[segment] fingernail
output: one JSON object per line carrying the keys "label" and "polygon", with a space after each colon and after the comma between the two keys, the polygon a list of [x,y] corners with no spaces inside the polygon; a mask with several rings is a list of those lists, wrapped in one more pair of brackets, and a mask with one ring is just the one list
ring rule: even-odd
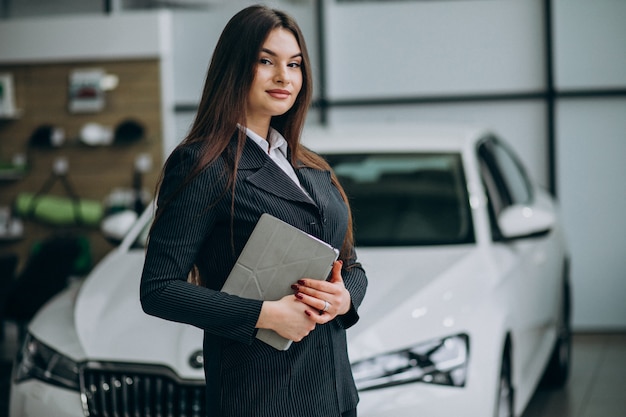
{"label": "fingernail", "polygon": [[305,314],[308,316],[311,316],[311,313],[307,310],[305,310]]}
{"label": "fingernail", "polygon": [[292,284],[291,287],[292,290],[296,290],[297,291],[299,287],[297,284]]}
{"label": "fingernail", "polygon": [[301,293],[297,293],[295,294],[296,298],[297,298],[301,300],[303,299],[303,295]]}
{"label": "fingernail", "polygon": [[305,284],[304,280],[299,280],[296,282],[300,285],[305,285]]}

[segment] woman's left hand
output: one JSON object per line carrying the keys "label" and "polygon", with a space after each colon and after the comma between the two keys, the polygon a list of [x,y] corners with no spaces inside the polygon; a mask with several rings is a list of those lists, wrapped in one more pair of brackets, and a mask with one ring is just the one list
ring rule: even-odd
{"label": "woman's left hand", "polygon": [[330,279],[325,281],[304,278],[297,281],[299,282],[291,287],[296,291],[296,298],[311,307],[311,310],[307,310],[307,315],[318,324],[323,324],[329,322],[337,316],[345,314],[351,309],[351,295],[345,287],[341,273],[342,265],[342,261],[336,261],[333,265]]}

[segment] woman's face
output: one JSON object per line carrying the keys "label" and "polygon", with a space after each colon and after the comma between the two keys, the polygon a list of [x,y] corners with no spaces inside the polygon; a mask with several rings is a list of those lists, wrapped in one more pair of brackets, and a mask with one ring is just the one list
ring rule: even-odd
{"label": "woman's face", "polygon": [[246,116],[248,125],[268,125],[271,117],[284,114],[292,107],[302,87],[303,79],[301,67],[302,63],[302,57],[301,50],[295,37],[290,31],[282,28],[278,28],[271,31],[262,46],[256,66],[254,79],[248,95]]}

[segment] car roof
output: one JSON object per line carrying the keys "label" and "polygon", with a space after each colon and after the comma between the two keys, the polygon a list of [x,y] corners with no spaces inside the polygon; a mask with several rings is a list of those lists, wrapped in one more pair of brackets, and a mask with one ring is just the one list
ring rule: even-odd
{"label": "car roof", "polygon": [[303,144],[318,153],[390,152],[460,152],[469,146],[473,146],[476,142],[490,133],[487,129],[479,126],[466,125],[406,124],[366,124],[345,124],[333,126],[306,126],[303,133],[302,140]]}

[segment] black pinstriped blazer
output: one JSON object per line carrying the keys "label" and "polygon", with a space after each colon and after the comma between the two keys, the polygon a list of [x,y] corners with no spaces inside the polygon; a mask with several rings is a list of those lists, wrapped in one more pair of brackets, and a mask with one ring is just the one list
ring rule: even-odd
{"label": "black pinstriped blazer", "polygon": [[[233,236],[231,241],[231,195],[225,181],[225,158],[220,158],[204,170],[177,193],[200,156],[200,144],[187,145],[174,151],[167,165],[159,197],[159,205],[174,195],[154,226],[149,242],[141,283],[141,302],[145,312],[170,320],[192,324],[204,330],[204,363],[207,386],[208,417],[334,417],[357,406],[358,398],[348,361],[345,330],[358,320],[357,309],[365,294],[368,279],[359,265],[342,272],[345,284],[351,295],[353,306],[350,312],[325,325],[319,325],[301,342],[292,344],[288,351],[279,351],[255,339],[255,328],[262,302],[225,294],[219,291],[261,214],[267,212],[337,247],[341,247],[347,226],[347,211],[339,193],[330,180],[330,173],[303,167],[296,168],[297,175],[314,202],[249,138],[240,160],[236,183]],[[205,282],[205,287],[194,286],[186,282],[187,273],[196,263]]]}

